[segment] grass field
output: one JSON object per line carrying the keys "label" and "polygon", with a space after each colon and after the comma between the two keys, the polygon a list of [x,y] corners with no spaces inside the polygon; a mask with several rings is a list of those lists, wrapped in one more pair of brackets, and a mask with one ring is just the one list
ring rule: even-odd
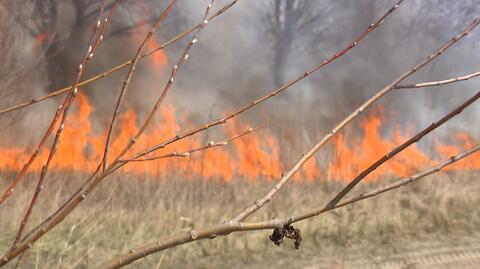
{"label": "grass field", "polygon": [[[130,268],[267,268],[274,266],[296,268],[324,268],[307,266],[310,260],[319,262],[319,257],[333,258],[335,268],[343,268],[348,255],[356,253],[362,257],[369,255],[384,255],[431,240],[447,241],[454,239],[475,237],[480,226],[480,213],[477,207],[480,201],[480,187],[477,182],[478,172],[441,173],[400,189],[320,216],[294,225],[301,230],[303,240],[299,250],[295,250],[291,241],[277,247],[268,238],[270,232],[262,231],[245,234],[234,233],[229,236],[182,246],[153,255],[131,265]],[[233,216],[267,190],[272,181],[258,181],[254,182],[237,179],[232,182],[173,179],[158,179],[135,175],[122,175],[109,178],[78,208],[60,225],[39,241],[26,255],[18,268],[90,268],[134,247],[195,227],[201,227],[219,222]],[[290,182],[272,202],[251,219],[258,220],[279,216],[286,216],[323,205],[346,182]],[[52,173],[33,215],[30,228],[56,209],[61,202],[80,185],[85,176],[69,172],[56,171]],[[32,191],[35,177],[30,175],[17,190],[14,196],[0,208],[0,250],[5,251],[11,243]],[[3,190],[12,173],[2,172],[0,185]],[[380,183],[370,183],[360,186],[359,191],[368,189]],[[15,261],[8,268],[15,268]]]}

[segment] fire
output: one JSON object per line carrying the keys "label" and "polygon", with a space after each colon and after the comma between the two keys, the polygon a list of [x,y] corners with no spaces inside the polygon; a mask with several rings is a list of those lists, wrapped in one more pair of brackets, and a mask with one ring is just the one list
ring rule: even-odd
{"label": "fire", "polygon": [[[476,154],[462,161],[454,164],[445,168],[445,170],[449,171],[460,170],[472,170],[479,169],[480,165],[480,159]],[[443,144],[436,140],[436,152],[440,155],[448,156],[452,156],[460,153],[462,149],[449,145]],[[460,141],[462,148],[470,148],[476,145],[474,139],[467,133],[463,132],[459,132],[454,135],[455,140]]]}
{"label": "fire", "polygon": [[[344,138],[341,134],[334,139],[335,151],[335,156],[328,169],[328,176],[332,178],[338,177],[343,178],[352,179],[364,169],[370,165],[375,161],[403,142],[408,139],[408,136],[403,137],[399,130],[396,130],[392,138],[388,139],[383,138],[380,134],[381,120],[380,116],[375,115],[365,119],[361,124],[364,134],[363,139],[356,138],[351,142],[352,146],[347,145]],[[414,145],[413,145],[377,169],[373,177],[376,177],[387,174],[392,174],[398,176],[405,176],[415,171],[418,167],[422,167],[431,163],[430,159]]]}
{"label": "fire", "polygon": [[[141,174],[147,173],[154,176],[168,177],[175,174],[188,178],[219,178],[228,181],[237,176],[252,179],[261,177],[272,178],[278,176],[281,172],[281,167],[279,159],[279,147],[275,138],[265,130],[261,133],[266,139],[253,135],[248,136],[236,141],[229,147],[211,149],[186,158],[161,159],[157,161],[136,163],[125,166],[122,171]],[[106,133],[95,134],[91,122],[91,115],[94,111],[86,95],[79,93],[73,111],[68,119],[54,160],[51,165],[51,169],[57,169],[79,171],[93,171],[103,155]],[[159,112],[161,117],[137,143],[129,153],[132,153],[158,143],[173,136],[180,131],[180,123],[175,114],[175,108],[171,105],[162,106]],[[137,114],[132,110],[128,110],[120,116],[118,127],[111,145],[111,156],[115,156],[128,142],[137,130]],[[1,147],[0,169],[18,170],[28,158],[31,150],[25,150],[19,147]],[[179,152],[204,145],[208,142],[197,137],[180,140],[175,146],[169,147],[156,153],[160,155],[174,150]],[[233,126],[225,127],[223,131],[223,137],[231,136],[248,128],[248,126],[233,121]],[[30,171],[40,171],[42,163],[48,158],[48,151],[44,149]]]}
{"label": "fire", "polygon": [[[145,38],[145,33],[148,33],[151,29],[152,26],[148,23],[147,19],[153,16],[151,11],[152,9],[143,1],[136,2],[137,7],[141,10],[142,15],[140,20],[137,24],[141,26],[133,32],[131,41],[133,46],[137,46],[142,43]],[[163,50],[159,50],[153,54],[148,57],[150,62],[152,66],[155,71],[161,72],[168,63],[168,59]],[[149,52],[159,48],[161,44],[156,40],[156,35],[153,35],[148,41],[146,45],[146,51],[143,52]]]}
{"label": "fire", "polygon": [[[162,178],[177,176],[187,179],[220,179],[228,181],[238,177],[250,180],[261,178],[271,179],[278,178],[288,167],[282,162],[279,136],[272,135],[266,128],[260,134],[255,133],[242,137],[226,146],[199,152],[187,158],[172,158],[146,162],[131,163],[122,168],[123,172],[149,175]],[[334,138],[327,158],[321,163],[315,158],[310,159],[296,175],[294,179],[309,180],[329,179],[340,180],[351,180],[359,173],[385,154],[409,138],[414,132],[404,131],[399,127],[390,135],[382,135],[381,130],[383,126],[381,113],[374,113],[361,121],[359,135],[348,140],[343,131]],[[92,125],[92,114],[94,110],[85,94],[80,93],[68,119],[55,157],[50,169],[78,171],[93,171],[103,156],[106,131],[97,134]],[[402,177],[413,173],[424,167],[430,166],[445,158],[456,154],[476,144],[474,140],[468,133],[460,132],[452,136],[461,146],[435,141],[434,151],[439,156],[435,158],[413,145],[377,169],[368,179],[373,180],[388,176]],[[180,127],[186,123],[177,117],[176,108],[171,104],[163,104],[158,112],[160,117],[137,142],[128,155],[159,143],[182,131]],[[115,157],[138,130],[137,113],[130,109],[120,115],[111,145],[110,156]],[[0,144],[0,169],[18,171],[31,155],[33,149],[17,145],[9,146]],[[180,152],[207,144],[207,137],[194,136],[179,141],[173,145],[155,153],[160,155],[174,150]],[[447,171],[471,169],[480,169],[480,156],[474,155],[467,159],[446,168]],[[157,75],[169,63],[166,56],[161,49],[149,57],[151,66]],[[230,137],[250,127],[235,120],[222,128],[223,137]],[[43,149],[29,172],[39,172],[48,155],[48,149]],[[136,46],[143,41],[144,34],[150,29],[146,26],[133,34],[132,41]],[[160,46],[154,36],[147,44],[148,52]],[[149,10],[146,5],[143,11],[148,19]],[[37,37],[38,42],[42,42],[46,37],[42,35]],[[282,158],[290,163],[296,158]]]}
{"label": "fire", "polygon": [[[400,144],[409,139],[414,134],[408,131],[404,135],[398,127],[390,138],[386,138],[381,135],[382,117],[378,115],[372,115],[361,121],[361,128],[363,131],[363,137],[356,137],[347,142],[343,134],[339,134],[333,141],[334,147],[334,155],[328,166],[327,177],[335,179],[352,179],[367,167]],[[435,165],[439,161],[431,158],[414,144],[391,159],[377,169],[368,179],[378,179],[385,176],[405,177],[425,167]],[[440,160],[453,156],[475,145],[473,138],[468,133],[458,133],[454,135],[456,141],[461,141],[460,147],[453,145],[444,144],[437,140],[435,144],[435,150]],[[455,164],[444,169],[448,171],[466,169],[480,169],[480,159],[476,154],[468,159]]]}
{"label": "fire", "polygon": [[51,35],[49,33],[45,32],[41,32],[37,34],[36,33],[35,38],[34,47],[37,48],[41,46],[51,38]]}
{"label": "fire", "polygon": [[[140,174],[147,174],[158,177],[180,176],[187,179],[204,179],[215,178],[229,181],[237,177],[253,180],[260,178],[272,179],[279,177],[286,167],[281,160],[280,144],[278,138],[266,130],[260,130],[261,134],[254,133],[241,138],[224,147],[211,149],[194,154],[187,158],[174,158],[130,164],[121,169],[125,172]],[[334,138],[331,157],[324,169],[315,159],[309,160],[298,174],[296,179],[317,180],[323,178],[345,180],[350,180],[376,160],[412,135],[411,132],[402,132],[399,127],[389,137],[381,135],[382,117],[378,115],[371,115],[361,121],[361,135],[348,140],[342,132]],[[93,171],[103,155],[106,133],[95,134],[91,121],[94,110],[86,95],[80,93],[65,127],[56,157],[51,165],[51,169],[57,169],[79,171]],[[422,168],[439,162],[414,145],[376,170],[368,179],[378,179],[384,176],[405,176],[415,172]],[[160,108],[159,114],[161,116],[137,143],[130,153],[149,147],[173,136],[181,131],[182,121],[178,119],[175,107],[171,103]],[[115,156],[128,142],[138,129],[137,113],[130,109],[121,114],[111,147],[111,156]],[[13,146],[9,147],[3,146],[0,150],[0,169],[18,170],[30,155],[32,150]],[[467,133],[458,133],[453,136],[455,141],[460,141],[460,147],[442,143],[438,139],[435,143],[435,151],[441,159],[457,154],[462,150],[473,146],[476,141]],[[195,136],[180,141],[173,146],[164,149],[155,154],[160,154],[175,151],[182,151],[201,146],[207,143],[206,137]],[[475,155],[470,158],[449,167],[448,171],[467,169],[480,169],[480,158]],[[250,127],[234,120],[230,125],[226,125],[221,132],[223,137],[229,137]],[[31,169],[32,173],[40,171],[41,165],[48,157],[48,150],[43,150]]]}

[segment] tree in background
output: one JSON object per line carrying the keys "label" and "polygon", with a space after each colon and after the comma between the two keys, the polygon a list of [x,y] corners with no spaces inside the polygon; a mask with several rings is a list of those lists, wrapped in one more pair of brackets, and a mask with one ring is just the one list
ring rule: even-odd
{"label": "tree in background", "polygon": [[328,12],[329,5],[310,0],[267,0],[265,4],[267,7],[263,15],[263,29],[265,34],[269,40],[269,46],[271,47],[272,57],[271,69],[274,83],[278,87],[285,83],[285,75],[293,61],[292,56],[298,56],[303,53],[308,53],[313,44],[320,42],[324,29],[319,22],[324,19],[324,15]]}

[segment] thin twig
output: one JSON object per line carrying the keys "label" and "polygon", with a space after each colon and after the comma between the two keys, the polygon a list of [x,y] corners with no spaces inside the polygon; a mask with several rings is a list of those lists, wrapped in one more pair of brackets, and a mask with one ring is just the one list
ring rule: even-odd
{"label": "thin twig", "polygon": [[480,72],[474,72],[474,73],[449,79],[437,81],[426,82],[414,84],[410,84],[400,85],[395,86],[395,89],[407,89],[420,88],[438,86],[457,82],[462,81],[468,80],[468,79],[476,77],[480,75]]}
{"label": "thin twig", "polygon": [[353,48],[367,36],[371,32],[381,25],[387,16],[391,14],[404,0],[400,0],[380,18],[376,21],[368,26],[366,30],[362,33],[352,42],[346,47],[340,50],[308,71],[301,74],[297,77],[279,88],[271,90],[268,94],[260,98],[250,102],[246,105],[222,118],[208,123],[204,125],[177,135],[155,146],[138,153],[134,158],[138,158],[157,150],[165,147],[168,145],[218,125],[224,124],[233,118],[259,104],[281,93],[318,70],[339,58]]}
{"label": "thin twig", "polygon": [[421,178],[440,171],[445,167],[452,164],[457,161],[467,157],[476,152],[480,150],[480,145],[478,145],[460,154],[453,156],[437,165],[423,171],[419,173],[399,180],[395,182],[375,189],[346,199],[340,202],[336,206],[336,208],[344,206],[361,200],[376,196],[377,195],[400,187],[413,182]]}
{"label": "thin twig", "polygon": [[156,112],[157,112],[164,99],[168,93],[171,88],[180,69],[185,64],[189,57],[189,53],[192,47],[196,44],[198,40],[198,36],[200,33],[208,23],[208,15],[210,11],[215,0],[211,0],[205,11],[202,21],[202,25],[198,28],[191,41],[187,45],[185,49],[179,59],[177,63],[173,68],[170,76],[165,86],[155,104],[147,116],[145,120],[137,133],[132,137],[128,143],[112,163],[111,168],[114,168],[119,161],[134,145],[143,134],[150,125]]}
{"label": "thin twig", "polygon": [[411,145],[416,143],[420,140],[426,135],[445,123],[455,116],[459,114],[466,108],[480,98],[480,90],[475,95],[443,117],[418,133],[414,136],[397,147],[379,159],[363,171],[337,194],[326,206],[328,208],[333,207],[350,191],[367,176],[384,163],[398,154],[407,148]]}
{"label": "thin twig", "polygon": [[168,5],[154,24],[139,47],[133,59],[132,63],[126,76],[119,96],[115,107],[110,125],[108,130],[103,157],[103,172],[108,165],[109,150],[110,142],[115,124],[117,118],[120,113],[120,107],[122,103],[124,97],[130,84],[131,79],[135,72],[136,67],[141,55],[142,51],[146,46],[148,42],[160,25],[167,17],[177,0],[171,0]]}
{"label": "thin twig", "polygon": [[97,176],[92,176],[92,180],[88,180],[65,204],[61,206],[61,209],[46,219],[49,221],[44,222],[33,231],[28,238],[24,238],[16,248],[9,251],[0,259],[0,266],[2,266],[10,261],[23,252],[32,247],[34,242],[35,242],[64,219],[77,205],[83,201],[86,197],[100,182],[103,179],[112,173],[112,169],[118,164],[120,159],[143,133],[149,125],[154,113],[158,110],[159,106],[168,92],[168,91],[172,85],[174,78],[181,66],[185,63],[188,58],[188,54],[193,45],[197,42],[197,36],[208,23],[208,14],[212,7],[213,0],[212,0],[208,6],[201,24],[193,38],[188,44],[177,65],[173,68],[171,76],[155,105],[148,116],[139,132],[132,139],[125,148],[108,167],[104,172]]}
{"label": "thin twig", "polygon": [[[43,183],[46,177],[48,170],[57,150],[60,138],[64,129],[69,110],[78,92],[77,85],[81,78],[88,63],[93,57],[96,50],[101,42],[109,20],[113,13],[116,3],[115,1],[112,8],[105,20],[102,27],[100,28],[106,0],[104,0],[101,4],[97,22],[93,29],[89,46],[78,68],[73,82],[71,91],[67,97],[63,106],[63,112],[62,117],[49,153],[48,159],[41,169],[41,174],[35,191],[33,195],[24,217],[21,223],[12,247],[12,249],[15,249],[22,236],[27,223],[37,200],[43,188]],[[100,31],[97,37],[97,33],[100,29]]]}
{"label": "thin twig", "polygon": [[[53,91],[52,90],[50,94],[40,97],[31,100],[2,110],[0,110],[0,116],[9,112],[11,112],[49,99],[65,93],[69,91],[71,87],[67,87]],[[185,31],[172,38],[158,47],[148,52],[141,55],[141,59],[142,59],[151,55],[182,39],[200,27],[201,22]],[[90,78],[79,83],[78,86],[79,87],[86,85],[90,83],[108,76],[113,73],[118,71],[132,64],[133,58],[104,72],[96,75]],[[224,13],[238,2],[238,0],[235,0],[228,3],[221,8],[214,14],[209,17],[208,20],[209,22],[218,16]]]}
{"label": "thin twig", "polygon": [[166,158],[179,157],[188,157],[192,154],[199,151],[203,151],[211,148],[220,147],[228,145],[231,141],[235,140],[260,129],[262,126],[254,128],[250,128],[243,132],[232,136],[226,139],[222,140],[218,142],[210,141],[206,145],[186,151],[182,152],[177,152],[175,151],[161,155],[157,156],[149,157],[134,159],[126,159],[120,161],[122,162],[140,162],[157,160]]}
{"label": "thin twig", "polygon": [[55,125],[59,118],[63,109],[64,104],[62,103],[56,111],[53,119],[39,143],[33,153],[25,164],[20,171],[12,181],[3,194],[0,198],[0,205],[7,199],[12,195],[17,185],[21,180],[40,153],[40,151],[43,147],[49,137],[51,133],[54,129]]}
{"label": "thin twig", "polygon": [[345,206],[352,203],[361,201],[406,185],[432,174],[439,172],[444,168],[479,151],[480,147],[478,144],[477,146],[450,158],[439,164],[414,175],[399,180],[391,184],[386,185],[350,198],[332,208],[326,209],[324,207],[302,215],[289,217],[280,219],[272,219],[262,222],[249,223],[241,222],[229,222],[215,225],[208,227],[181,233],[163,240],[159,240],[138,248],[130,250],[129,252],[99,266],[98,269],[108,269],[119,268],[132,263],[135,261],[157,252],[195,241],[214,238],[220,235],[227,235],[233,232],[243,232],[248,231],[272,229],[280,227],[313,217],[331,210]]}
{"label": "thin twig", "polygon": [[395,86],[440,55],[447,49],[469,33],[472,30],[480,23],[480,19],[478,17],[459,34],[448,41],[444,44],[432,54],[427,57],[412,68],[397,78],[365,102],[342,121],[326,135],[297,161],[287,172],[283,174],[281,178],[264,196],[257,200],[250,206],[246,208],[233,218],[232,221],[241,221],[249,216],[262,207],[272,199],[283,185],[290,180],[290,179],[301,167],[309,159],[335,135],[354,119],[359,116],[362,112],[386,94],[393,90]]}
{"label": "thin twig", "polygon": [[[65,108],[67,107],[67,103],[70,102],[70,96],[67,96],[63,103],[59,106],[50,124],[42,138],[31,156],[10,184],[7,189],[0,198],[0,205],[8,198],[9,198],[14,191],[16,187],[40,153],[41,149],[42,149],[53,130]],[[101,30],[102,34],[97,38],[95,42],[91,41],[90,43],[91,45],[89,48],[90,52],[87,56],[87,62],[93,57],[93,53],[99,45],[103,40],[103,33],[110,20],[109,19],[113,14],[115,6],[113,6],[103,25]],[[65,87],[66,91],[73,91],[76,87],[76,91],[78,91],[79,84],[77,81],[75,87],[69,86],[71,87],[66,88]],[[92,34],[91,39],[92,41],[96,32]],[[95,27],[99,27],[99,19]],[[116,0],[114,5],[116,5],[117,0]]]}
{"label": "thin twig", "polygon": [[72,226],[66,240],[64,247],[62,251],[56,268],[59,269],[61,264],[66,251],[68,246],[69,246],[70,241],[74,231],[76,227],[77,226],[73,225]]}

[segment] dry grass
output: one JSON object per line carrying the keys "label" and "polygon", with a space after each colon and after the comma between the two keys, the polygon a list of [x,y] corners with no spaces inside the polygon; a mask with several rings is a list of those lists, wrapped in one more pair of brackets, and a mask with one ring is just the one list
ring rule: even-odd
{"label": "dry grass", "polygon": [[[441,173],[399,190],[298,223],[304,239],[298,252],[291,243],[277,247],[268,240],[268,232],[252,232],[244,234],[233,234],[227,237],[204,241],[168,250],[134,263],[131,268],[159,268],[218,268],[242,267],[255,264],[259,267],[266,267],[270,264],[297,264],[312,255],[340,255],[344,252],[362,248],[384,251],[386,246],[407,245],[420,240],[448,236],[456,237],[473,234],[480,226],[480,215],[476,206],[480,201],[480,191],[475,179],[478,173],[466,172],[457,174]],[[180,230],[212,224],[233,216],[241,205],[248,204],[264,192],[272,182],[249,182],[239,179],[230,183],[210,181],[189,181],[178,179],[163,180],[136,175],[122,175],[105,181],[65,222],[43,238],[28,252],[22,268],[56,268],[62,255],[61,268],[88,268],[153,239],[167,236]],[[253,218],[261,220],[277,216],[285,216],[323,204],[346,183],[332,182],[306,182],[296,181],[281,191],[280,196]],[[32,226],[52,212],[80,185],[84,176],[67,172],[53,172],[32,218]],[[30,195],[31,188],[27,189],[33,182],[34,177],[30,176],[18,189],[19,193],[0,208],[1,229],[0,247],[3,251],[10,246]],[[0,187],[4,188],[10,175],[3,171]],[[363,189],[372,188],[375,183],[368,183]],[[70,233],[70,240],[65,248]]]}

